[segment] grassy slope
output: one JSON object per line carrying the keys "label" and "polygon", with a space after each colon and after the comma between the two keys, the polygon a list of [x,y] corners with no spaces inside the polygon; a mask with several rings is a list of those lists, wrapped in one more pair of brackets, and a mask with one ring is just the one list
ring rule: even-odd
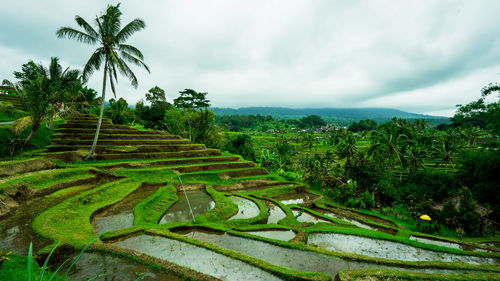
{"label": "grassy slope", "polygon": [[78,247],[81,247],[94,238],[96,235],[90,223],[89,218],[94,212],[104,207],[118,202],[124,198],[139,187],[140,183],[129,179],[124,179],[119,181],[108,183],[88,191],[82,193],[65,201],[60,204],[53,207],[44,212],[34,220],[33,225],[34,230],[41,235],[52,240],[57,241]]}

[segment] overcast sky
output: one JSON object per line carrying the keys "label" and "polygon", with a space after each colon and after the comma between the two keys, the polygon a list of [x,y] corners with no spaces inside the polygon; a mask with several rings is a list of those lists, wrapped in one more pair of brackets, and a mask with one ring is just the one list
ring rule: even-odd
{"label": "overcast sky", "polygon": [[[291,0],[213,1],[149,1],[122,1],[123,25],[138,16],[146,22],[147,27],[130,38],[129,43],[141,49],[152,74],[134,67],[140,86],[135,90],[125,78],[119,78],[118,94],[133,104],[155,85],[165,89],[170,100],[175,98],[180,90],[190,88],[207,93],[214,107],[277,106],[301,108],[306,107],[390,107],[412,112],[451,116],[457,104],[464,104],[479,97],[481,87],[500,80],[500,23],[498,16],[500,1],[436,1],[332,1]],[[96,47],[65,39],[58,39],[54,33],[61,26],[77,27],[73,16],[79,15],[91,22],[106,6],[106,2],[97,0],[75,1],[64,0],[38,1],[4,1],[0,10],[0,79],[13,79],[12,73],[29,60],[47,64],[52,56],[58,56],[64,66],[81,69]],[[102,73],[96,71],[88,84],[100,92],[102,83]]]}

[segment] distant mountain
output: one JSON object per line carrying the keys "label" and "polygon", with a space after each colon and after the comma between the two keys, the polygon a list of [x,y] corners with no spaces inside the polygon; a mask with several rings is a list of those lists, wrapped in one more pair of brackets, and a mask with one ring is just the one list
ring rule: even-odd
{"label": "distant mountain", "polygon": [[282,119],[303,118],[302,117],[310,115],[318,115],[327,121],[343,123],[357,121],[364,119],[371,119],[377,121],[384,121],[389,120],[395,117],[407,119],[432,119],[441,123],[447,123],[449,118],[445,117],[420,114],[407,112],[396,109],[388,108],[304,108],[300,109],[277,107],[247,107],[235,109],[231,108],[219,108],[215,107],[210,109],[217,115],[270,115],[275,118]]}

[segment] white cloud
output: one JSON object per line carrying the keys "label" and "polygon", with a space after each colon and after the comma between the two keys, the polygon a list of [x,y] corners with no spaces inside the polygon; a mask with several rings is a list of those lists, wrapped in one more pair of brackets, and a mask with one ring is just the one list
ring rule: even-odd
{"label": "white cloud", "polygon": [[[151,69],[151,74],[139,69],[135,71],[139,79],[139,89],[133,89],[123,77],[119,80],[118,93],[132,103],[143,97],[147,90],[156,85],[165,89],[171,99],[184,87],[207,92],[214,106],[233,106],[350,107],[373,106],[393,107],[416,112],[449,112],[458,103],[465,103],[474,99],[482,86],[498,79],[500,40],[497,35],[500,24],[496,19],[500,2],[496,1],[353,1],[279,1],[275,0],[239,1],[222,0],[212,1],[134,1],[122,2],[123,23],[139,16],[146,21],[147,28],[132,37],[130,43],[142,50]],[[2,78],[11,78],[11,73],[28,60],[45,61],[56,55],[71,66],[80,67],[86,62],[94,47],[55,37],[55,30],[64,25],[76,27],[73,18],[77,14],[91,21],[105,7],[100,0],[80,2],[58,0],[49,2],[29,1],[9,1],[0,12],[0,23],[3,27],[0,36],[0,51],[7,56],[0,62]],[[100,91],[101,77],[97,72],[88,83]]]}

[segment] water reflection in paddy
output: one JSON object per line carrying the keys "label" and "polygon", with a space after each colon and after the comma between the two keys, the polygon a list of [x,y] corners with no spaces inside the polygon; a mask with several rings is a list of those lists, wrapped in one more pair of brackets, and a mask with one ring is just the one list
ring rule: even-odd
{"label": "water reflection in paddy", "polygon": [[187,243],[162,237],[155,237],[147,235],[138,235],[113,244],[138,251],[149,255],[175,263],[215,277],[224,280],[271,280],[282,280],[277,277],[261,269],[204,248],[198,247]]}
{"label": "water reflection in paddy", "polygon": [[[179,192],[177,195],[179,200],[170,207],[162,218],[161,217],[160,223],[166,223],[184,221],[192,221],[192,216],[190,212],[189,205],[183,192]],[[186,194],[189,200],[194,216],[200,215],[212,209],[215,205],[214,201],[208,193],[202,190],[195,190],[193,191],[186,191]]]}
{"label": "water reflection in paddy", "polygon": [[292,211],[294,215],[299,222],[308,222],[317,223],[322,222],[327,223],[331,223],[330,221],[323,219],[320,218],[312,215],[307,212],[303,211],[294,210]]}
{"label": "water reflection in paddy", "polygon": [[282,219],[286,217],[286,213],[277,205],[268,201],[264,201],[269,211],[269,215],[267,220],[267,224],[276,223],[277,223]]}
{"label": "water reflection in paddy", "polygon": [[378,258],[394,259],[406,261],[437,261],[435,260],[450,262],[458,261],[473,264],[478,264],[495,263],[495,259],[475,256],[459,255],[427,250],[410,246],[401,243],[378,239],[333,233],[315,233],[308,236],[308,244],[314,244],[322,248],[334,251],[350,253],[355,253]]}
{"label": "water reflection in paddy", "polygon": [[258,206],[252,201],[248,199],[241,197],[235,196],[229,197],[232,202],[238,205],[238,213],[231,217],[230,220],[235,219],[247,219],[255,217],[259,214],[260,211]]}
{"label": "water reflection in paddy", "polygon": [[[126,259],[108,255],[93,253],[84,253],[79,259],[71,270],[68,275],[68,280],[90,280],[98,274],[102,274],[106,275],[95,280],[109,281],[120,280],[128,280],[132,281],[137,279],[139,275],[145,276],[139,280],[144,281],[153,281],[157,280],[174,281],[180,281],[185,279],[172,274],[169,274],[159,271],[154,270],[147,266],[130,261]],[[67,268],[64,268],[60,271],[65,272]],[[52,269],[53,271],[57,269],[57,265]]]}
{"label": "water reflection in paddy", "polygon": [[367,263],[344,260],[322,254],[277,246],[269,243],[240,237],[227,234],[220,234],[203,232],[195,230],[184,234],[187,236],[213,244],[221,247],[239,252],[252,257],[266,261],[279,266],[302,271],[327,273],[333,277],[341,270],[352,269],[378,268],[440,273],[448,273],[452,272],[448,270],[430,269],[407,269]]}
{"label": "water reflection in paddy", "polygon": [[334,213],[324,212],[321,213],[323,214],[330,217],[340,219],[350,223],[357,226],[358,227],[371,230],[379,230],[375,227],[372,227],[366,224],[360,222],[356,220],[349,219],[345,217],[338,215]]}
{"label": "water reflection in paddy", "polygon": [[153,194],[157,190],[153,188],[140,188],[135,192],[124,199],[115,205],[98,214],[93,218],[91,223],[95,231],[99,234],[107,231],[111,231],[125,228],[133,226],[134,217],[133,212],[133,208],[139,203]]}
{"label": "water reflection in paddy", "polygon": [[286,205],[291,204],[302,204],[308,202],[310,202],[315,200],[320,197],[319,196],[311,193],[305,192],[294,192],[290,193],[284,194],[274,198],[275,199],[281,202]]}
{"label": "water reflection in paddy", "polygon": [[291,230],[269,230],[267,231],[250,231],[245,233],[247,233],[267,238],[285,241],[288,241],[292,239],[296,236],[295,232]]}

